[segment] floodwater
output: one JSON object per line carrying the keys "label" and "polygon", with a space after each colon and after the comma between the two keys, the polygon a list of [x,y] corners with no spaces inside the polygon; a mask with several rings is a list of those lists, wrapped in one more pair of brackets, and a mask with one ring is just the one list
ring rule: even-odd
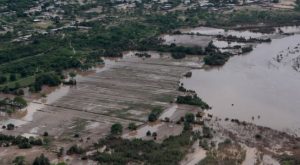
{"label": "floodwater", "polygon": [[300,29],[299,26],[284,26],[282,27],[276,27],[275,29],[275,33],[269,33],[271,34],[257,32],[253,32],[249,30],[226,30],[217,28],[207,27],[200,27],[192,28],[180,29],[180,31],[184,34],[204,35],[211,36],[222,35],[227,36],[232,35],[230,36],[243,37],[248,39],[251,38],[267,38],[277,36],[275,35],[281,32],[286,33],[294,33],[298,34],[300,33]]}
{"label": "floodwater", "polygon": [[217,35],[221,35],[230,36],[228,35],[239,37],[243,37],[248,39],[249,38],[265,38],[269,36],[269,35],[257,32],[252,32],[248,30],[241,31],[233,30],[227,30],[215,28],[207,27],[196,27],[198,28],[184,29],[179,30],[183,33],[193,34],[208,35],[214,36]]}
{"label": "floodwater", "polygon": [[164,35],[161,37],[164,41],[164,44],[168,45],[175,44],[181,46],[188,46],[197,47],[195,46],[203,47],[207,46],[212,39],[212,37],[208,36],[201,36],[187,35],[184,34],[180,35]]}
{"label": "floodwater", "polygon": [[[235,56],[231,58],[223,67],[197,70],[192,70],[192,77],[181,79],[185,87],[196,91],[198,95],[210,105],[212,106],[211,112],[217,116],[223,118],[235,118],[244,121],[246,121],[284,131],[300,134],[300,73],[291,67],[293,66],[278,65],[275,59],[278,54],[291,48],[297,47],[300,42],[300,35],[293,35],[282,38],[273,39],[271,43],[264,43],[256,46],[252,52],[245,55]],[[295,52],[300,55],[300,52]]]}
{"label": "floodwater", "polygon": [[21,126],[29,122],[33,121],[33,117],[35,112],[44,108],[45,104],[50,104],[54,102],[68,93],[70,86],[60,86],[47,96],[47,97],[35,100],[29,103],[28,106],[21,110],[19,110],[25,112],[25,115],[20,118],[10,119],[0,121],[0,126],[9,124],[10,123],[14,124],[16,126]]}
{"label": "floodwater", "polygon": [[286,26],[282,27],[277,27],[276,30],[277,34],[280,30],[281,31],[285,33],[295,33],[299,34],[300,32],[300,27],[298,26]]}
{"label": "floodwater", "polygon": [[230,42],[230,43],[226,41],[213,40],[213,42],[214,46],[215,46],[221,49],[223,48],[237,46],[245,46],[245,44],[244,43],[234,42]]}
{"label": "floodwater", "polygon": [[[13,118],[0,121],[0,126],[9,124],[10,123],[14,124],[16,126],[21,126],[29,122],[32,122],[34,117],[35,112],[39,111],[37,110],[42,110],[45,106],[46,105],[54,103],[54,102],[68,94],[69,90],[70,91],[72,87],[73,86],[61,85],[57,87],[56,86],[55,90],[50,93],[45,97],[37,99],[34,100],[29,103],[28,106],[21,110],[20,111],[25,113],[25,115],[21,117],[17,118]],[[105,62],[105,66],[101,67],[96,67],[86,72],[97,73],[101,72],[105,70],[106,70],[115,64],[115,60],[106,59]],[[83,73],[81,74],[77,74],[75,79],[79,82],[84,81],[86,77]],[[2,131],[1,129],[0,132]],[[30,134],[25,134],[28,135]]]}

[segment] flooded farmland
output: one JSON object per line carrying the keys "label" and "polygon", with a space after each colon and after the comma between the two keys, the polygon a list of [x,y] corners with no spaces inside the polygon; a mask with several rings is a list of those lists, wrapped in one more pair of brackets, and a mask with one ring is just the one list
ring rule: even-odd
{"label": "flooded farmland", "polygon": [[[254,123],[259,125],[266,126],[276,129],[299,134],[300,130],[300,100],[300,74],[297,70],[293,68],[293,63],[300,55],[299,51],[300,39],[300,35],[294,35],[281,38],[275,39],[270,43],[261,44],[256,46],[252,52],[246,55],[236,56],[232,57],[223,67],[216,68],[192,70],[192,78],[184,78],[182,81],[187,89],[195,90],[199,96],[203,98],[206,102],[212,106],[211,112],[215,115],[222,118],[234,118]],[[285,62],[277,61],[278,54],[286,58]]]}

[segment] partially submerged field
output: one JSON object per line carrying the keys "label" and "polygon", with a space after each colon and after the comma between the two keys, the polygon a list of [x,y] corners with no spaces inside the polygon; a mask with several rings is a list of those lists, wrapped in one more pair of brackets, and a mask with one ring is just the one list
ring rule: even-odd
{"label": "partially submerged field", "polygon": [[[78,77],[78,82],[76,86],[69,88],[61,94],[56,95],[59,99],[55,101],[36,102],[32,103],[40,106],[37,111],[26,115],[33,115],[31,120],[27,117],[19,119],[24,122],[14,130],[3,130],[2,132],[6,134],[34,136],[42,136],[46,131],[53,138],[53,142],[49,147],[54,151],[63,146],[67,148],[72,144],[76,143],[84,146],[88,146],[98,141],[98,139],[108,134],[113,123],[121,123],[126,128],[128,124],[133,122],[140,125],[147,121],[147,117],[153,108],[158,107],[165,109],[171,106],[170,102],[174,102],[175,97],[181,93],[177,90],[180,78],[188,71],[193,68],[197,68],[200,61],[200,57],[191,57],[181,60],[175,60],[166,55],[146,59],[135,57],[130,57],[126,56],[122,59],[111,59],[107,61],[107,65],[97,73],[91,74],[85,77]],[[172,132],[169,133],[165,132],[164,138],[168,137]],[[192,109],[188,106],[184,106],[180,109]],[[5,155],[7,151],[3,150],[1,154]],[[26,155],[31,153],[24,152],[20,154]],[[9,160],[2,158],[2,163]],[[81,138],[73,138],[77,134]],[[179,128],[179,134],[182,128]]]}

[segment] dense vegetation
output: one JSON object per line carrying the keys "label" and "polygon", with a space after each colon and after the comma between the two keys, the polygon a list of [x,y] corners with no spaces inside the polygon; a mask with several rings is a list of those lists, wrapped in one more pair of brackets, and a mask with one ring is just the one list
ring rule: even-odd
{"label": "dense vegetation", "polygon": [[217,53],[211,53],[208,55],[204,57],[204,63],[208,65],[212,65],[215,66],[220,65],[224,65],[228,60],[230,56],[229,54],[225,53],[215,52]]}
{"label": "dense vegetation", "polygon": [[116,123],[112,125],[111,128],[111,134],[114,135],[121,135],[123,131],[123,127],[120,123]]}
{"label": "dense vegetation", "polygon": [[210,109],[210,106],[206,103],[200,98],[195,94],[192,95],[180,96],[177,97],[176,103],[180,104],[184,104],[195,105],[201,107],[203,109]]}
{"label": "dense vegetation", "polygon": [[25,149],[30,148],[35,145],[38,146],[40,146],[44,144],[42,139],[33,138],[33,137],[28,138],[20,136],[12,136],[1,134],[0,135],[0,146],[5,146],[16,145],[21,149]]}
{"label": "dense vegetation", "polygon": [[191,141],[191,132],[187,131],[178,136],[171,136],[165,140],[160,144],[153,141],[144,141],[139,139],[129,140],[119,138],[110,136],[105,139],[101,140],[97,146],[102,147],[104,144],[107,148],[107,151],[100,153],[96,153],[92,158],[97,161],[101,164],[126,164],[130,163],[143,164],[143,163],[148,164],[154,164],[158,165],[167,164],[178,164],[188,150],[193,141]]}
{"label": "dense vegetation", "polygon": [[48,158],[43,155],[45,154],[42,154],[38,157],[36,157],[32,165],[50,165],[50,162]]}
{"label": "dense vegetation", "polygon": [[[276,11],[237,11],[227,14],[212,13],[205,9],[199,8],[189,9],[186,11],[169,12],[165,14],[158,12],[157,3],[152,7],[153,13],[149,14],[143,5],[151,2],[145,1],[129,12],[115,11],[110,1],[106,0],[82,5],[64,5],[60,6],[65,12],[64,17],[71,20],[76,18],[76,14],[87,18],[99,15],[96,13],[85,13],[84,11],[99,5],[103,6],[103,11],[107,16],[100,20],[78,22],[78,26],[90,27],[89,31],[83,31],[78,28],[64,28],[54,32],[50,32],[55,28],[60,28],[64,26],[63,21],[53,18],[51,27],[47,30],[48,34],[32,33],[28,32],[33,30],[28,16],[17,17],[21,21],[14,25],[14,31],[1,35],[0,44],[0,89],[6,89],[6,91],[15,92],[18,88],[33,85],[33,91],[39,91],[41,84],[35,81],[36,77],[42,74],[51,72],[59,76],[63,70],[71,68],[80,68],[85,70],[101,61],[101,57],[109,56],[112,57],[118,57],[122,56],[122,51],[127,50],[154,50],[164,52],[171,52],[174,58],[183,58],[184,54],[201,55],[209,53],[200,47],[188,47],[178,46],[174,44],[170,45],[161,45],[162,41],[158,39],[159,34],[172,32],[174,29],[186,26],[198,26],[201,24],[217,26],[232,26],[238,24],[250,24],[263,22],[269,24],[298,24],[300,13],[290,11],[286,12]],[[7,5],[6,11],[16,10],[19,13],[24,13],[24,10],[37,5],[37,0],[21,1],[12,1],[4,0],[0,2]],[[207,57],[205,61],[210,65],[223,65],[229,57],[226,55],[215,53]],[[19,34],[29,34],[28,40],[17,42],[10,42],[23,36]],[[13,23],[12,17],[5,17],[6,22]],[[181,1],[175,1],[170,3],[176,7]],[[42,5],[43,10],[53,2],[50,2]],[[15,77],[10,80],[10,76]],[[19,26],[20,23],[25,26]]]}
{"label": "dense vegetation", "polygon": [[295,9],[296,11],[300,11],[300,0],[296,0],[296,5]]}
{"label": "dense vegetation", "polygon": [[186,57],[187,56],[183,53],[177,52],[175,52],[170,55],[175,59],[181,59]]}
{"label": "dense vegetation", "polygon": [[15,11],[17,14],[17,16],[24,16],[24,12],[29,8],[35,6],[35,4],[39,1],[37,0],[1,0],[0,3],[1,6],[7,6],[7,8],[2,9],[2,12],[9,11]]}
{"label": "dense vegetation", "polygon": [[21,97],[20,96],[16,96],[14,99],[6,98],[2,100],[0,100],[0,111],[6,112],[6,113],[10,114],[14,112],[16,110],[22,109],[23,108],[27,106],[27,101]]}
{"label": "dense vegetation", "polygon": [[56,74],[50,73],[46,73],[48,74],[42,74],[36,77],[33,87],[33,90],[36,91],[40,91],[43,85],[54,86],[56,86],[60,84],[61,83],[60,76],[59,78]]}
{"label": "dense vegetation", "polygon": [[159,117],[159,116],[163,111],[161,108],[157,107],[158,108],[154,108],[151,112],[148,117],[148,121],[152,122],[156,121]]}
{"label": "dense vegetation", "polygon": [[298,157],[296,156],[298,155],[290,155],[284,154],[280,156],[279,159],[280,163],[283,165],[296,165],[300,164],[300,158]]}

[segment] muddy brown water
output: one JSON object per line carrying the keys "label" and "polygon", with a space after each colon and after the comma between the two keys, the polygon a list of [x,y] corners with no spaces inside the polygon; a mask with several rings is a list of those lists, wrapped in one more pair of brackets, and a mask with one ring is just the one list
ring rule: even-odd
{"label": "muddy brown water", "polygon": [[246,121],[280,130],[286,131],[290,133],[300,133],[300,72],[295,71],[290,65],[278,65],[274,59],[278,53],[300,45],[300,35],[294,35],[278,39],[274,39],[271,43],[265,43],[256,46],[253,52],[246,55],[236,56],[232,57],[223,67],[217,68],[192,70],[193,77],[181,79],[185,87],[196,91],[198,95],[204,99],[209,104],[213,107],[211,111],[213,114],[222,118],[235,118]]}
{"label": "muddy brown water", "polygon": [[243,37],[248,39],[249,38],[263,38],[268,36],[269,35],[257,32],[252,32],[248,30],[241,31],[233,30],[227,30],[215,28],[207,27],[196,27],[198,28],[193,28],[181,29],[180,31],[185,34],[185,33],[192,34],[208,35],[212,36],[219,35],[223,35],[227,36],[230,35],[238,37]]}
{"label": "muddy brown water", "polygon": [[188,28],[178,30],[180,31],[184,34],[195,34],[212,36],[221,35],[230,36],[228,35],[239,37],[243,37],[248,39],[251,38],[267,38],[273,35],[277,34],[281,32],[286,33],[300,33],[300,27],[298,26],[284,26],[282,27],[275,27],[275,33],[266,34],[258,32],[253,32],[249,30],[227,30],[216,28],[208,27],[204,27]]}

